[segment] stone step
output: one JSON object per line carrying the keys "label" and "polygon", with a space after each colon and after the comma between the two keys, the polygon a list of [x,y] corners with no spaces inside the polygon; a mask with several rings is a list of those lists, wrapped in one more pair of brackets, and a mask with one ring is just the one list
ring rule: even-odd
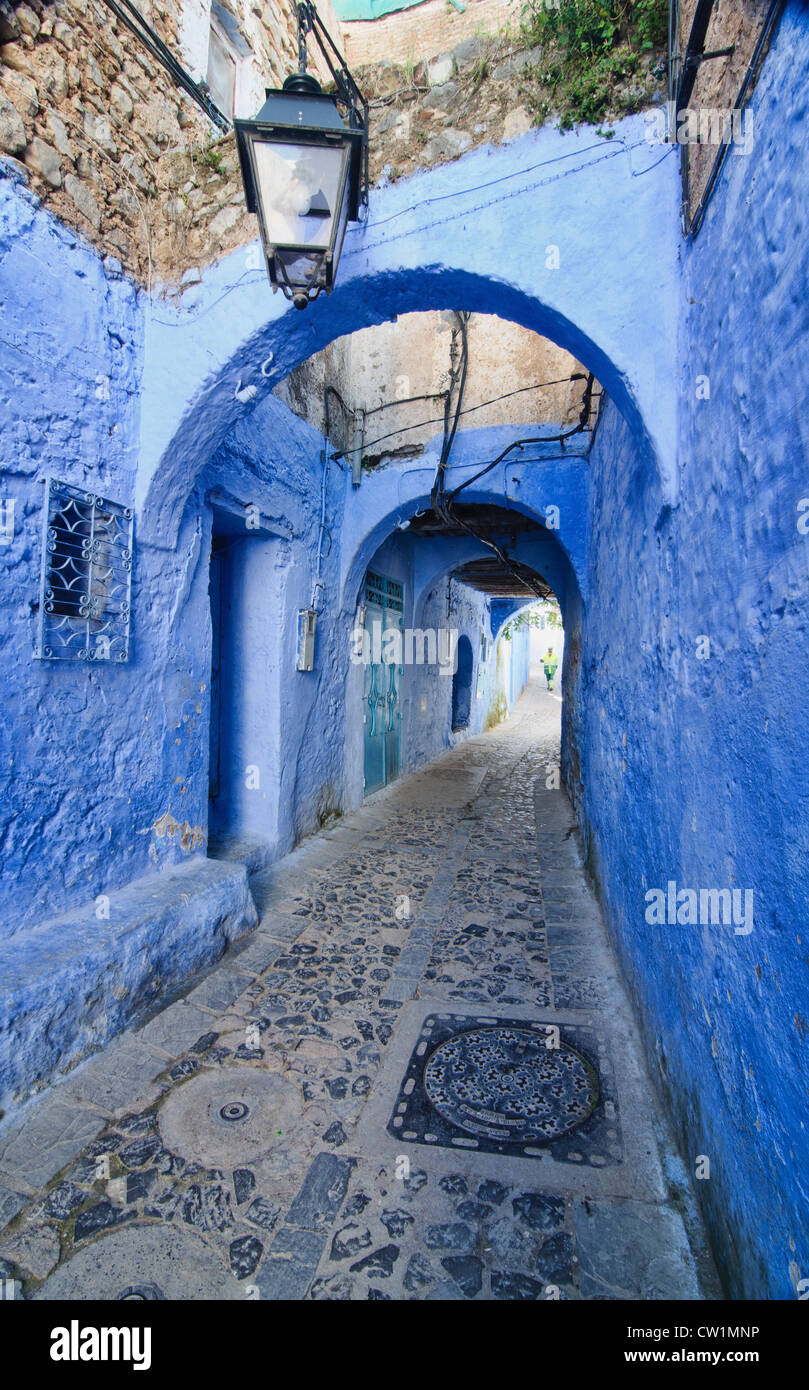
{"label": "stone step", "polygon": [[198,970],[220,959],[231,943],[256,925],[258,920],[244,865],[199,858],[161,873],[135,880],[120,890],[11,939],[0,948],[0,1105],[9,1106],[106,1044],[143,1011]]}

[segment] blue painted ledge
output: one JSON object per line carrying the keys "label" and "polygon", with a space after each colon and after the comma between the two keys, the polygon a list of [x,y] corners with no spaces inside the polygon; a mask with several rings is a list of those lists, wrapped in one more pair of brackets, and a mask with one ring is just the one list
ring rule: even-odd
{"label": "blue painted ledge", "polygon": [[0,1106],[21,1100],[104,1045],[127,1026],[146,1007],[197,970],[218,960],[231,943],[257,925],[258,915],[249,890],[245,865],[199,858],[178,867],[134,881],[109,897],[109,920],[98,920],[94,903],[14,938],[0,949]]}

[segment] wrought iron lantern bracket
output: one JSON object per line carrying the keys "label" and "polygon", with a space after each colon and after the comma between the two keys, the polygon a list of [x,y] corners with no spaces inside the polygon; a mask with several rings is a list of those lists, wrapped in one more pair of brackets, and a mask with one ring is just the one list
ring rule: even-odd
{"label": "wrought iron lantern bracket", "polygon": [[299,73],[305,74],[308,59],[306,38],[308,34],[312,34],[332,77],[340,99],[345,104],[350,125],[364,133],[363,165],[359,201],[362,208],[367,208],[369,184],[367,139],[369,118],[369,106],[349,69],[345,60],[320,19],[314,4],[309,0],[301,0],[297,8]]}
{"label": "wrought iron lantern bracket", "polygon": [[[365,220],[369,198],[368,104],[310,0],[298,4],[298,72],[287,77],[281,89],[266,89],[266,103],[253,121],[234,121],[248,211],[258,214],[270,282],[299,308],[303,308],[322,292],[331,293],[347,222]],[[307,71],[307,37],[313,37],[333,82],[333,90],[323,91],[317,79]]]}

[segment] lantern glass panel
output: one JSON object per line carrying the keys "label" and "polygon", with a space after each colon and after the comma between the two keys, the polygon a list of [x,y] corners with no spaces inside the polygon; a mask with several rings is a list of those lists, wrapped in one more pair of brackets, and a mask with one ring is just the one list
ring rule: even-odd
{"label": "lantern glass panel", "polygon": [[267,239],[274,246],[307,247],[314,251],[328,251],[344,184],[343,173],[348,151],[341,143],[328,146],[254,139],[253,146],[257,184]]}

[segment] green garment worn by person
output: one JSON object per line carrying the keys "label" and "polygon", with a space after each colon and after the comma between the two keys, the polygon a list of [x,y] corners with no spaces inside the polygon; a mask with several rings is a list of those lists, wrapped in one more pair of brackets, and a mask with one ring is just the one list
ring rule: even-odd
{"label": "green garment worn by person", "polygon": [[549,648],[544,659],[543,665],[547,683],[548,690],[552,692],[553,686],[553,681],[558,665],[558,661],[552,648]]}

